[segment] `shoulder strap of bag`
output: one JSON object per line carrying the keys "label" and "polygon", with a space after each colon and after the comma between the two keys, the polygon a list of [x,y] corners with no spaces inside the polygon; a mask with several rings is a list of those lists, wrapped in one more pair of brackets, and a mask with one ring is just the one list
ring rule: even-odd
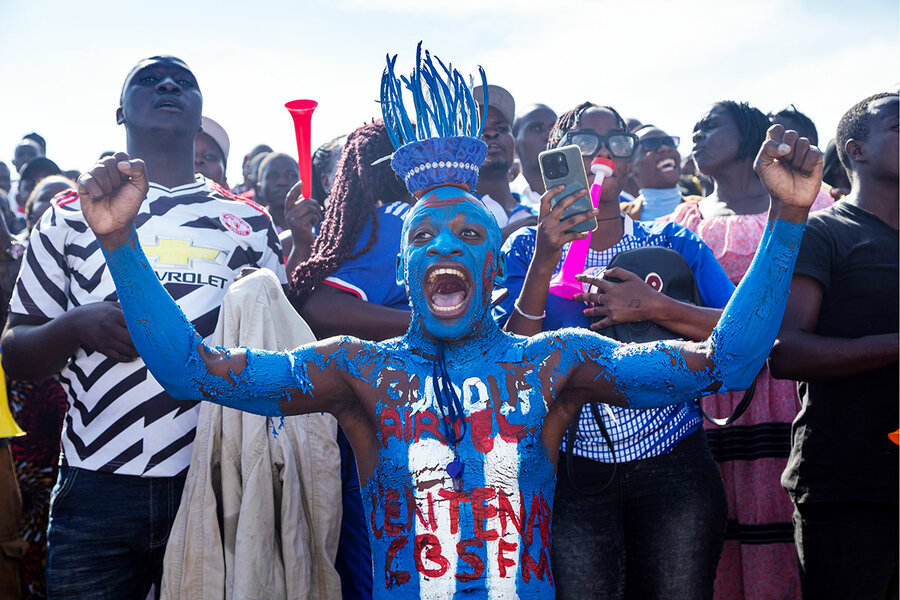
{"label": "shoulder strap of bag", "polygon": [[580,488],[575,482],[572,471],[572,460],[574,445],[579,423],[581,412],[584,406],[577,412],[571,422],[567,431],[566,450],[566,469],[569,482],[572,488],[579,494],[585,496],[596,496],[602,494],[610,485],[615,477],[617,469],[617,464],[615,461],[615,450],[612,443],[611,438],[606,428],[599,410],[597,403],[590,403],[589,405],[593,416],[598,425],[606,443],[613,457],[613,469],[607,482],[597,491],[589,492]]}

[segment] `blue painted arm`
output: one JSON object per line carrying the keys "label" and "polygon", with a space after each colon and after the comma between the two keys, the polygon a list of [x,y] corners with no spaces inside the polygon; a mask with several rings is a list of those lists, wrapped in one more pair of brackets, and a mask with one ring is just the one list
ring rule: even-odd
{"label": "blue painted arm", "polygon": [[133,232],[129,242],[110,252],[104,251],[108,268],[115,282],[119,299],[133,343],[150,371],[171,397],[183,400],[207,400],[237,409],[268,416],[283,416],[282,403],[291,399],[291,392],[311,392],[311,385],[305,366],[316,350],[311,346],[302,347],[293,353],[240,349],[208,348],[179,307],[158,280],[140,246],[136,232]]}
{"label": "blue painted arm", "polygon": [[648,408],[687,401],[711,393],[748,388],[768,357],[781,324],[794,265],[805,225],[778,220],[767,226],[751,266],[725,308],[718,324],[707,341],[699,344],[674,341],[664,341],[626,346],[607,340],[588,353],[603,369],[595,380],[602,385],[602,379],[608,379],[614,395],[626,400],[631,408]]}

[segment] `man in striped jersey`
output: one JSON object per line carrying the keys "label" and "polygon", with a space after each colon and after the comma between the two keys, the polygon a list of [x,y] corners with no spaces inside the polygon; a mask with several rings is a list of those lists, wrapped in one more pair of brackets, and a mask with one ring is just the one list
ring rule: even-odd
{"label": "man in striped jersey", "polygon": [[[132,337],[151,370],[175,399],[211,401],[269,417],[323,411],[336,415],[356,454],[373,555],[375,598],[554,598],[549,558],[550,526],[558,445],[581,401],[594,400],[638,408],[683,402],[707,391],[748,386],[768,354],[778,328],[805,219],[821,183],[821,152],[775,125],[759,154],[757,169],[772,197],[771,219],[751,269],[731,299],[711,337],[703,342],[666,341],[625,346],[584,329],[563,329],[527,338],[503,333],[490,316],[491,285],[504,268],[499,254],[501,231],[492,215],[472,193],[471,177],[417,191],[420,199],[405,218],[397,274],[409,291],[412,323],[404,336],[378,343],[340,336],[285,352],[208,347],[163,288],[146,259],[133,224],[148,188],[142,162],[120,154],[120,163],[101,163],[80,180],[85,214],[106,256]],[[577,195],[560,200],[550,219],[555,222]],[[545,215],[559,186],[543,196]],[[572,225],[594,215],[571,216]],[[431,166],[434,155],[421,153]]]}
{"label": "man in striped jersey", "polygon": [[[57,197],[34,231],[11,305],[11,314],[2,340],[4,366],[12,377],[42,379],[58,372],[68,394],[69,407],[62,440],[63,456],[58,482],[52,497],[47,568],[49,598],[144,598],[152,582],[159,578],[167,536],[179,502],[197,422],[198,405],[174,401],[152,377],[132,344],[104,258],[81,210],[79,196]],[[212,335],[225,290],[244,266],[269,267],[285,282],[277,236],[267,213],[252,204],[232,200],[208,180],[194,174],[194,137],[200,129],[202,97],[194,75],[183,61],[168,55],[141,60],[126,77],[116,118],[126,129],[128,155],[141,157],[147,166],[148,192],[134,221],[156,279],[162,283],[203,337]],[[122,153],[104,160],[114,166]]]}

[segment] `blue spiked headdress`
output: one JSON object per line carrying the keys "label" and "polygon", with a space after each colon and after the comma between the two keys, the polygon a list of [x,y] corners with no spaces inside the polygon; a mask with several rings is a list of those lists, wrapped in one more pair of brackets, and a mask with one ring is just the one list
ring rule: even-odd
{"label": "blue spiked headdress", "polygon": [[[424,57],[420,41],[417,48],[415,68],[409,77],[394,75],[396,56],[388,55],[381,85],[381,108],[388,134],[395,149],[391,162],[393,170],[403,179],[411,193],[418,197],[426,190],[445,184],[466,186],[470,192],[474,192],[479,169],[486,155],[487,145],[479,139],[484,124],[470,86],[459,72],[425,50]],[[404,88],[410,92],[416,120],[411,119],[403,100]],[[486,115],[488,105],[486,76],[483,69],[478,67],[485,95],[483,106]]]}

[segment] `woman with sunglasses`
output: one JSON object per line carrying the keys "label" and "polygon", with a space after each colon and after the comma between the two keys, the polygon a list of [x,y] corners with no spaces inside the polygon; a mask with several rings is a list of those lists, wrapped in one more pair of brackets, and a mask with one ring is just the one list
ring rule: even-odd
{"label": "woman with sunglasses", "polygon": [[[801,593],[792,525],[793,505],[779,483],[790,449],[790,426],[800,406],[795,381],[773,379],[765,366],[757,377],[753,401],[735,426],[723,428],[708,425],[707,434],[721,471],[728,500],[728,529],[716,580],[715,597],[725,599],[762,600],[799,598]],[[733,283],[738,284],[748,268],[766,226],[769,196],[753,169],[756,153],[770,124],[765,114],[745,102],[723,101],[715,104],[698,120],[693,131],[693,156],[699,169],[714,180],[715,191],[698,202],[683,202],[667,219],[683,225],[695,232],[710,246]],[[704,407],[709,415],[729,416],[743,397],[741,391],[704,397]],[[811,210],[818,210],[833,203],[827,194],[820,193]]]}
{"label": "woman with sunglasses", "polygon": [[[571,447],[567,438],[562,443],[552,525],[553,539],[551,564],[558,598],[634,598],[668,600],[710,598],[725,527],[725,499],[719,472],[707,446],[696,402],[643,411],[615,408],[583,409]],[[640,278],[619,268],[605,271],[622,283],[592,278],[603,293],[578,294],[569,299],[548,293],[552,275],[559,271],[572,241],[585,236],[565,231],[591,213],[560,223],[561,212],[584,192],[571,195],[551,209],[551,202],[560,190],[554,187],[542,196],[540,225],[519,230],[504,245],[507,273],[500,284],[510,292],[495,309],[495,318],[513,332],[526,335],[572,326],[600,329],[621,322],[651,320],[691,339],[702,339],[712,330],[721,311],[682,303],[656,292]],[[628,163],[636,147],[636,136],[628,132],[621,117],[614,109],[585,102],[559,118],[547,146],[579,145],[586,168],[596,155],[612,160],[614,173],[604,179],[596,215],[599,227],[592,233],[585,267],[604,267],[617,252],[643,246],[665,246],[680,252],[690,266],[707,307],[724,307],[734,288],[708,248],[690,231],[672,223],[634,221],[620,212],[619,195],[628,177]]]}
{"label": "woman with sunglasses", "polygon": [[669,214],[684,200],[679,183],[681,175],[681,157],[677,149],[680,139],[676,136],[670,136],[664,131],[652,125],[644,125],[633,132],[637,137],[637,146],[630,163],[630,176],[637,185],[640,193],[633,201],[621,203],[621,210],[633,219],[650,221]]}

